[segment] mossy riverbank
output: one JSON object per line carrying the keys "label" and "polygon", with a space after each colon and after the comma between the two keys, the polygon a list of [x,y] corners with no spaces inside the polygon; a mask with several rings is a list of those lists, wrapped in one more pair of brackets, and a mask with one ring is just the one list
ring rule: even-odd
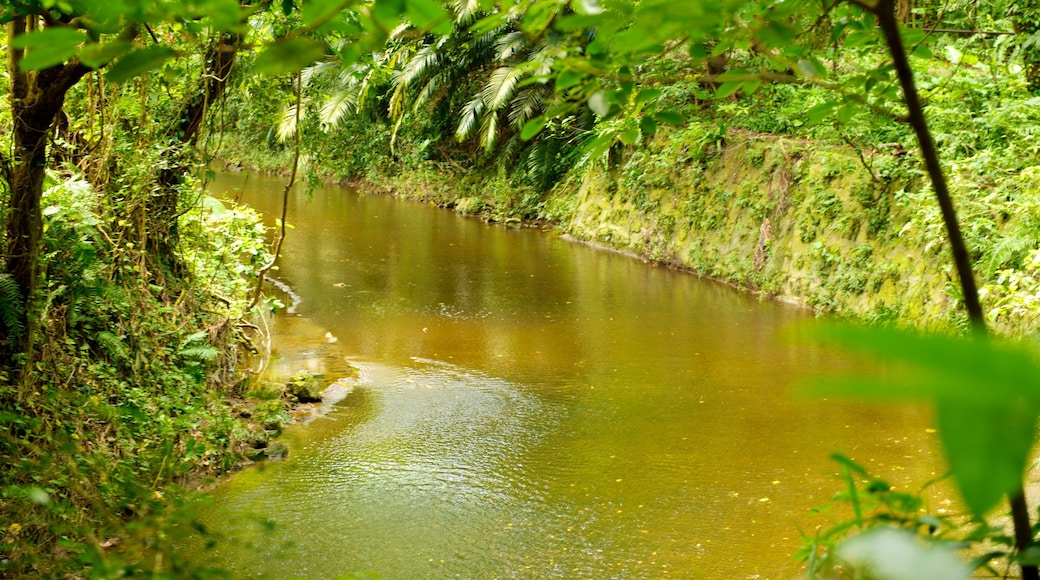
{"label": "mossy riverbank", "polygon": [[[682,129],[662,134],[638,149],[611,155],[608,163],[583,163],[548,193],[513,185],[505,175],[488,175],[451,164],[425,163],[351,181],[360,188],[424,201],[485,219],[512,224],[533,220],[552,224],[560,233],[636,255],[821,312],[870,321],[886,321],[927,329],[953,329],[960,325],[958,292],[937,207],[912,151],[897,143],[884,149],[860,151],[847,146],[741,132],[714,135],[707,126],[691,123]],[[953,171],[954,192],[971,242],[986,306],[994,325],[1005,334],[1029,334],[1038,326],[1037,316],[1026,307],[1037,287],[1036,268],[1008,268],[1006,264],[1023,261],[1028,251],[1009,249],[1027,228],[1031,213],[1016,215],[1014,190],[1033,178],[1027,173],[1004,183],[977,189],[969,176]],[[310,169],[325,179],[339,175],[333,163]],[[221,152],[226,159],[243,162],[233,147]],[[278,159],[262,170],[278,172]]]}

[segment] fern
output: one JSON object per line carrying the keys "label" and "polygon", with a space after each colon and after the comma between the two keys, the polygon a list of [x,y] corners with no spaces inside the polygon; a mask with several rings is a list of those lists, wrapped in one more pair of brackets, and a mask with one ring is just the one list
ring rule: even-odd
{"label": "fern", "polygon": [[112,359],[125,362],[130,359],[124,341],[123,337],[108,331],[100,331],[95,336],[97,342]]}
{"label": "fern", "polygon": [[20,290],[14,278],[8,272],[0,272],[0,319],[10,338],[19,338],[25,334],[25,311]]}
{"label": "fern", "polygon": [[215,360],[219,354],[219,350],[214,347],[207,345],[203,345],[201,346],[195,346],[182,349],[179,351],[179,355],[185,358],[198,360],[208,362]]}

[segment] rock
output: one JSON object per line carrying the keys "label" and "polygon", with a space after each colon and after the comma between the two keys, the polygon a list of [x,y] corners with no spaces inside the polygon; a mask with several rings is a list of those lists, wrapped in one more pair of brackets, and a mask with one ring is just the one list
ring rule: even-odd
{"label": "rock", "polygon": [[277,460],[282,459],[288,456],[289,451],[286,445],[278,441],[273,441],[268,444],[264,451],[264,455],[271,460]]}
{"label": "rock", "polygon": [[306,371],[296,372],[286,385],[286,393],[300,402],[320,402],[322,399],[322,394],[324,387],[317,376]]}
{"label": "rock", "polygon": [[246,397],[255,399],[268,400],[272,400],[281,398],[285,389],[282,384],[271,382],[263,382],[255,386],[246,392]]}

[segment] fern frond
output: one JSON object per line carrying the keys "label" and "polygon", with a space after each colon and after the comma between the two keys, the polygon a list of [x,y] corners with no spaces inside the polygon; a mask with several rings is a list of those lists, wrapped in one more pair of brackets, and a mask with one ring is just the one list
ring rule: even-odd
{"label": "fern frond", "polygon": [[425,46],[409,60],[395,77],[394,81],[399,84],[408,85],[412,84],[415,80],[423,76],[430,70],[435,68],[439,63],[439,55],[437,51],[437,45],[430,44]]}
{"label": "fern frond", "polygon": [[128,353],[123,342],[124,338],[108,331],[100,331],[95,336],[97,342],[111,358],[121,361],[129,360]]}
{"label": "fern frond", "polygon": [[185,348],[179,351],[179,355],[185,358],[198,360],[208,362],[215,360],[219,354],[219,351],[215,347],[207,345],[203,345],[201,346],[197,346]]}
{"label": "fern frond", "polygon": [[14,278],[8,272],[0,272],[0,321],[7,330],[8,335],[12,338],[19,338],[24,335],[25,327],[24,317],[25,313],[20,290]]}

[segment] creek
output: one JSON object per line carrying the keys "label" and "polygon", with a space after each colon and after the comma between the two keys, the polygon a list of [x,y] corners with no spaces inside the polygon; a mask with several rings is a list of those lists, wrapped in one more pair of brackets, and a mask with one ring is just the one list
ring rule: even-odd
{"label": "creek", "polygon": [[[282,378],[304,368],[334,379],[351,364],[361,369],[360,384],[325,416],[285,432],[289,458],[236,474],[213,491],[208,526],[235,541],[219,542],[204,558],[239,577],[324,578],[371,570],[383,578],[789,578],[799,572],[792,555],[828,516],[808,512],[843,488],[829,454],[841,451],[906,490],[941,474],[927,410],[800,397],[795,386],[810,375],[851,366],[841,355],[784,337],[791,324],[818,324],[808,312],[744,294],[723,285],[537,231],[490,225],[424,204],[334,187],[290,195],[289,232],[276,276],[301,298],[294,312],[273,318],[275,354],[268,376]],[[280,212],[282,181],[221,173],[209,188],[240,199],[264,213],[270,224]]]}

